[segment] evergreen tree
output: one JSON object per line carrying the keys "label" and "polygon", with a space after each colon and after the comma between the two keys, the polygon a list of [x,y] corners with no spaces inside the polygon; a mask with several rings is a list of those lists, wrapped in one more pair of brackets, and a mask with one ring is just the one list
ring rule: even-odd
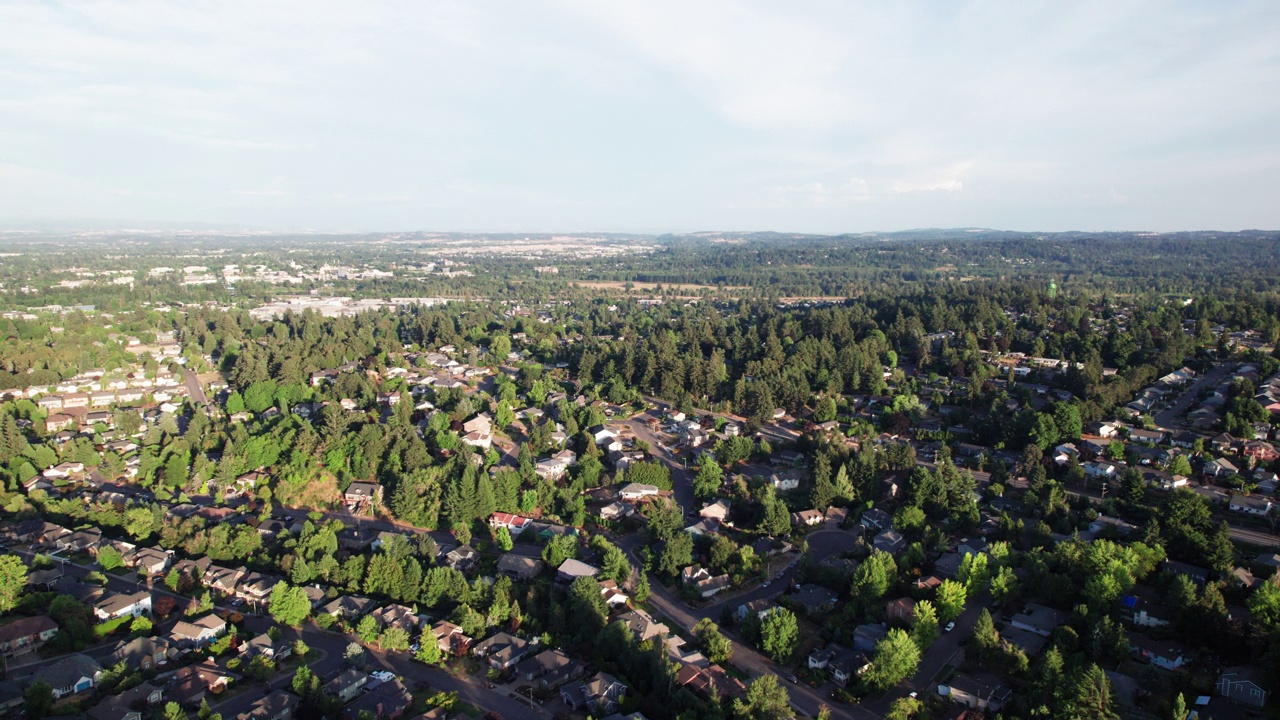
{"label": "evergreen tree", "polygon": [[1114,711],[1114,696],[1110,682],[1102,668],[1095,664],[1090,664],[1079,676],[1074,683],[1073,718],[1096,720],[1118,720],[1119,716]]}

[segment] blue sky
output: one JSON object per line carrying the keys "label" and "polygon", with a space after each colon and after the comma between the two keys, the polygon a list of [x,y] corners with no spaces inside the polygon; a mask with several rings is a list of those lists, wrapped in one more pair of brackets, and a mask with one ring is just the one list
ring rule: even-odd
{"label": "blue sky", "polygon": [[732,2],[571,0],[544,2],[163,2],[128,0],[119,2],[0,2],[0,226],[46,221],[131,225],[199,223],[318,230],[616,231],[778,230],[828,233],[967,226],[1030,230],[1280,228],[1280,4],[1273,2]]}

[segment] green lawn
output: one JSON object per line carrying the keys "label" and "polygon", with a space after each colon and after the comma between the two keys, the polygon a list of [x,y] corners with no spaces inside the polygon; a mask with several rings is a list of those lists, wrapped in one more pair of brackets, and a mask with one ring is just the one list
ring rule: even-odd
{"label": "green lawn", "polygon": [[127,615],[122,617],[107,621],[94,627],[94,633],[96,638],[101,639],[108,637],[122,628],[126,628],[131,624],[134,619],[132,615]]}

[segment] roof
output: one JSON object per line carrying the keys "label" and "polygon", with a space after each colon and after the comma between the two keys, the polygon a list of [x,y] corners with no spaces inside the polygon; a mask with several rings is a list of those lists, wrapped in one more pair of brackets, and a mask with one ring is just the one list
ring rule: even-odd
{"label": "roof", "polygon": [[659,634],[666,634],[669,628],[663,624],[656,622],[650,615],[642,610],[636,609],[622,615],[617,618],[626,624],[631,631],[642,641]]}
{"label": "roof", "polygon": [[85,677],[95,678],[103,670],[102,666],[94,659],[82,653],[75,653],[41,669],[32,677],[35,682],[45,682],[53,688],[58,689],[73,686],[81,679]]}
{"label": "roof", "polygon": [[289,691],[270,691],[256,701],[249,712],[241,716],[272,718],[279,717],[283,712],[297,707],[301,702],[301,698]]}
{"label": "roof", "polygon": [[499,572],[505,572],[519,574],[526,572],[536,573],[541,571],[543,565],[542,561],[536,558],[522,556],[511,553],[505,553],[499,557],[497,568]]}
{"label": "roof", "polygon": [[127,641],[123,641],[117,645],[111,656],[111,661],[116,662],[123,660],[128,661],[141,656],[155,656],[159,650],[167,650],[169,643],[164,638],[156,637],[140,637]]}
{"label": "roof", "polygon": [[326,683],[325,688],[333,691],[338,690],[355,685],[367,680],[368,676],[366,672],[353,668],[348,668],[335,676]]}
{"label": "roof", "polygon": [[1013,620],[1024,626],[1034,629],[1045,634],[1049,633],[1063,623],[1066,616],[1061,611],[1036,603],[1028,603],[1023,610],[1015,615]]}
{"label": "roof", "polygon": [[95,609],[107,614],[114,614],[125,610],[139,603],[151,598],[150,592],[146,591],[140,591],[132,594],[112,594],[95,604]]}
{"label": "roof", "polygon": [[59,626],[50,617],[43,615],[21,618],[0,627],[0,643],[7,642],[49,631],[56,631]]}
{"label": "roof", "polygon": [[545,650],[532,657],[525,660],[518,665],[518,672],[522,674],[533,673],[546,674],[570,667],[576,662],[559,650]]}
{"label": "roof", "polygon": [[564,561],[557,569],[557,573],[570,577],[594,577],[599,571],[597,568],[581,561],[571,558]]}

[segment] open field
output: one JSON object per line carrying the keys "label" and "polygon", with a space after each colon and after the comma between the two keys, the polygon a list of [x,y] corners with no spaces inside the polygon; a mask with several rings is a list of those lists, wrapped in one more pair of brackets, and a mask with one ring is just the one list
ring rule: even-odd
{"label": "open field", "polygon": [[624,290],[629,283],[632,287],[632,292],[640,292],[660,288],[684,291],[719,290],[747,290],[746,286],[721,286],[698,284],[665,283],[616,281],[574,281],[574,284],[585,288],[596,289],[607,289]]}

